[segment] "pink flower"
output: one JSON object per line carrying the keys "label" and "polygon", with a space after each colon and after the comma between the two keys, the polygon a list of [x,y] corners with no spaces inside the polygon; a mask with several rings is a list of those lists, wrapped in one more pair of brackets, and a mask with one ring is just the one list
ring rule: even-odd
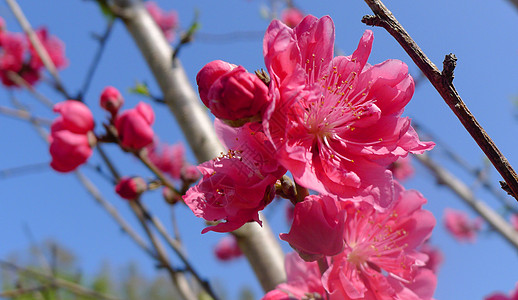
{"label": "pink flower", "polygon": [[399,158],[389,166],[389,170],[393,173],[394,178],[400,181],[406,180],[407,179],[414,175],[414,169],[411,163],[411,159],[410,155],[408,156]]}
{"label": "pink flower", "polygon": [[115,187],[115,190],[118,195],[124,199],[129,200],[133,200],[145,191],[147,190],[147,184],[143,178],[139,177],[122,177],[119,181]]}
{"label": "pink flower", "polygon": [[518,284],[516,284],[515,290],[509,293],[509,297],[505,294],[498,292],[492,294],[484,298],[484,300],[518,300]]}
{"label": "pink flower", "polygon": [[293,223],[288,234],[280,234],[281,239],[288,242],[299,254],[305,261],[313,261],[326,256],[333,256],[343,251],[344,245],[343,239],[345,220],[345,210],[341,210],[340,204],[334,197],[325,195],[321,196],[312,195],[305,197],[304,201],[297,203],[295,206]]}
{"label": "pink flower", "polygon": [[418,191],[404,191],[400,185],[396,184],[397,198],[393,206],[382,213],[376,210],[372,205],[365,201],[355,202],[349,201],[343,202],[343,207],[347,212],[344,236],[345,248],[343,252],[332,257],[330,268],[324,273],[322,279],[324,286],[333,299],[431,299],[436,282],[433,272],[421,268],[428,257],[416,250],[430,235],[435,223],[435,219],[431,213],[420,208],[427,202]]}
{"label": "pink flower", "polygon": [[176,180],[180,179],[184,165],[186,164],[185,159],[185,150],[182,144],[171,145],[154,143],[148,146],[148,156],[151,161],[163,172],[167,174],[172,178]]}
{"label": "pink flower", "polygon": [[38,81],[40,76],[39,71],[34,69],[26,64],[25,59],[27,54],[27,45],[23,35],[10,33],[11,32],[2,32],[0,35],[0,44],[1,48],[0,55],[0,76],[3,84],[8,87],[18,86],[15,82],[11,80],[9,73],[12,72],[16,73],[31,85]]}
{"label": "pink flower", "polygon": [[518,214],[512,214],[510,218],[510,222],[514,229],[518,231]]}
{"label": "pink flower", "polygon": [[229,232],[237,229],[248,222],[255,221],[261,224],[258,213],[272,200],[275,194],[273,185],[277,179],[270,175],[265,177],[251,169],[242,161],[238,153],[231,151],[226,155],[197,166],[203,177],[197,185],[189,189],[183,198],[185,202],[197,217],[201,217],[209,221],[225,220],[226,221],[203,229],[202,234],[209,231],[224,232]]}
{"label": "pink flower", "polygon": [[[64,53],[65,46],[63,42],[58,38],[52,35],[50,35],[45,27],[35,30],[36,35],[46,50],[50,58],[57,69],[62,69],[66,67],[68,63]],[[37,52],[34,48],[30,42],[28,42],[30,51],[31,57],[29,64],[33,69],[38,70],[44,66]]]}
{"label": "pink flower", "polygon": [[81,102],[73,100],[69,100],[55,104],[53,110],[58,113],[62,114],[52,122],[49,140],[50,144],[49,151],[52,157],[51,166],[54,170],[61,172],[68,172],[74,170],[80,165],[86,162],[93,152],[92,147],[96,141],[95,136],[92,131],[94,127],[93,115],[87,106]]}
{"label": "pink flower", "polygon": [[285,23],[288,27],[293,28],[295,27],[301,22],[305,15],[298,9],[294,7],[290,7],[283,10],[283,11],[281,15],[281,19],[283,23]]}
{"label": "pink flower", "polygon": [[408,118],[401,118],[404,107],[411,99],[414,89],[414,83],[405,64],[397,60],[388,60],[373,67],[366,63],[371,50],[373,37],[371,31],[366,31],[361,39],[357,49],[351,56],[333,57],[334,39],[334,26],[330,17],[317,18],[313,16],[306,16],[299,25],[292,29],[277,20],[272,21],[265,34],[263,50],[267,69],[271,77],[270,92],[274,99],[264,115],[263,122],[266,134],[275,146],[280,163],[291,172],[298,183],[321,193],[332,193],[341,197],[364,196],[370,195],[370,201],[382,208],[388,207],[393,200],[394,189],[391,182],[392,175],[386,169],[390,163],[410,153],[421,153],[433,147],[433,143],[421,143]]}
{"label": "pink flower", "polygon": [[115,116],[120,108],[124,103],[124,99],[119,91],[115,87],[111,86],[107,86],[102,92],[100,98],[100,106],[104,109],[112,114],[112,116]]}
{"label": "pink flower", "polygon": [[322,285],[319,268],[316,262],[306,262],[299,257],[296,253],[290,253],[286,255],[285,262],[285,267],[287,275],[287,279],[286,283],[279,284],[276,289],[269,292],[261,299],[264,300],[281,300],[304,299],[313,299],[307,296],[310,295],[315,295],[314,299],[326,299],[325,297],[326,293]]}
{"label": "pink flower", "polygon": [[171,42],[175,39],[175,31],[179,24],[177,12],[173,11],[166,12],[161,9],[154,1],[150,1],[145,2],[145,6],[148,12],[160,28],[168,41]]}
{"label": "pink flower", "polygon": [[241,66],[236,67],[228,63],[221,61],[213,61],[202,68],[196,77],[199,88],[200,96],[203,102],[217,118],[225,120],[229,123],[234,124],[238,127],[249,121],[260,120],[263,112],[270,100],[268,93],[268,89],[265,83],[261,81],[257,75],[249,73]]}
{"label": "pink flower", "polygon": [[481,230],[482,220],[478,218],[474,220],[470,220],[465,212],[455,210],[447,208],[444,212],[443,220],[446,228],[453,236],[456,239],[460,242],[475,242],[477,232]]}
{"label": "pink flower", "polygon": [[154,137],[154,133],[151,127],[154,121],[155,117],[152,107],[143,102],[139,102],[135,108],[127,110],[117,116],[115,123],[119,136],[120,141],[122,146],[131,149],[140,149],[152,143]]}
{"label": "pink flower", "polygon": [[228,235],[220,239],[214,249],[214,253],[217,259],[221,261],[229,261],[241,257],[242,253],[235,237],[231,235]]}
{"label": "pink flower", "polygon": [[223,220],[224,222],[205,228],[202,233],[209,231],[224,232],[232,231],[251,221],[255,221],[261,224],[258,214],[275,196],[274,183],[286,172],[272,157],[273,153],[271,146],[258,125],[248,124],[240,128],[233,128],[225,125],[220,122],[216,122],[216,131],[230,149],[227,154],[215,159],[201,164],[198,168],[203,177],[197,185],[189,189],[183,199],[195,215],[209,221]]}

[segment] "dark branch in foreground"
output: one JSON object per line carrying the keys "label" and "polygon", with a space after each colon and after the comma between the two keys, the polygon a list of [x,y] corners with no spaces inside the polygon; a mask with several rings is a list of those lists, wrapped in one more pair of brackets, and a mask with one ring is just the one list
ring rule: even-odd
{"label": "dark branch in foreground", "polygon": [[469,110],[460,97],[452,83],[453,77],[453,70],[455,66],[456,58],[453,54],[447,55],[444,62],[444,70],[441,72],[430,60],[409,35],[393,15],[380,0],[364,0],[375,14],[374,16],[364,16],[362,22],[368,25],[383,27],[393,36],[421,70],[436,89],[482,150],[504,179],[512,193],[513,197],[518,200],[518,176],[507,160]]}

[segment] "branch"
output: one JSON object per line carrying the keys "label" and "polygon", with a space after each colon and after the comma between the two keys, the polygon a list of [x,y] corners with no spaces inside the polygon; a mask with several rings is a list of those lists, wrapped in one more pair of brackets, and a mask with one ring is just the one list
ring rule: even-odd
{"label": "branch", "polygon": [[414,155],[418,160],[434,174],[440,184],[444,185],[451,189],[456,195],[466,203],[487,222],[514,247],[518,250],[518,232],[504,219],[497,213],[482,201],[475,198],[469,187],[431,159],[428,155],[422,154],[424,155]]}
{"label": "branch", "polygon": [[460,97],[452,83],[456,57],[452,54],[447,55],[444,62],[444,70],[442,72],[433,64],[392,14],[380,0],[364,0],[375,14],[374,16],[364,16],[362,22],[368,25],[383,27],[393,36],[426,76],[461,122],[506,182],[513,193],[514,198],[518,201],[518,176],[507,160],[469,110]]}
{"label": "branch", "polygon": [[108,39],[111,34],[113,28],[114,20],[110,18],[107,25],[105,31],[98,41],[99,45],[98,49],[89,68],[83,84],[80,92],[77,99],[82,101],[87,92],[91,82],[94,74],[99,64],[101,57],[103,53]]}
{"label": "branch", "polygon": [[93,297],[96,299],[115,300],[119,300],[118,298],[108,295],[103,294],[93,290],[87,288],[73,282],[61,279],[43,272],[21,267],[13,263],[5,261],[0,261],[0,266],[6,268],[12,269],[22,274],[33,277],[42,278],[49,281],[53,285],[67,290],[75,294]]}
{"label": "branch", "polygon": [[[192,87],[179,60],[172,60],[173,51],[156,24],[139,1],[131,0],[114,0],[115,6],[111,9],[119,15],[138,46],[153,74],[163,94],[163,98],[178,122],[191,148],[200,163],[212,159],[225,151],[216,135],[212,124],[206,112],[201,106],[195,92]],[[234,233],[237,237],[242,250],[247,257],[261,283],[264,290],[269,291],[285,280],[283,252],[263,216],[263,229],[257,223],[248,223]]]}

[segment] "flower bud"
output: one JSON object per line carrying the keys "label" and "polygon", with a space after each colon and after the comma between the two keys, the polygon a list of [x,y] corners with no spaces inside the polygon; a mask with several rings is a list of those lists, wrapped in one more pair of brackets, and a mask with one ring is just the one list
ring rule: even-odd
{"label": "flower bud", "polygon": [[[197,80],[199,85],[200,95],[205,104],[217,118],[221,119],[231,126],[238,127],[242,126],[244,123],[252,121],[256,118],[260,118],[264,109],[270,100],[268,93],[268,87],[255,74],[249,73],[241,66],[236,67],[224,73],[225,65],[222,61],[221,63],[216,63],[222,67],[217,69],[209,65],[205,67],[198,73]],[[226,65],[227,69],[232,67]]]}
{"label": "flower bud", "polygon": [[104,109],[112,114],[112,116],[115,116],[120,108],[124,103],[124,99],[120,93],[116,88],[111,86],[107,86],[102,92],[100,98],[100,106]]}
{"label": "flower bud", "polygon": [[344,247],[343,236],[345,228],[345,211],[340,208],[338,200],[333,197],[325,195],[319,196],[315,195],[311,195],[306,197],[304,201],[300,202],[295,205],[293,222],[289,233],[285,234],[279,234],[281,239],[288,242],[292,248],[294,248],[305,261],[313,261],[325,256],[332,256],[336,255],[342,251]]}
{"label": "flower bud", "polygon": [[70,131],[74,133],[85,134],[90,131],[94,130],[94,123],[93,116],[90,110],[86,105],[79,101],[73,100],[68,100],[55,104],[53,108],[54,112],[57,112],[61,114],[61,117],[54,122],[61,122],[60,127],[62,129]]}
{"label": "flower bud", "polygon": [[222,238],[217,244],[214,249],[214,253],[218,260],[223,261],[229,261],[237,258],[243,255],[238,245],[236,238],[230,235]]}
{"label": "flower bud", "polygon": [[68,172],[72,171],[82,164],[86,162],[93,152],[90,139],[95,138],[92,134],[79,134],[66,130],[51,132],[50,139],[50,146],[49,151],[52,157],[50,165],[53,169],[59,172]]}
{"label": "flower bud", "polygon": [[300,10],[294,7],[291,7],[286,9],[282,12],[281,17],[282,22],[286,24],[288,27],[293,28],[299,24],[305,16]]}
{"label": "flower bud", "polygon": [[215,60],[205,65],[198,73],[196,77],[197,84],[200,97],[205,106],[209,107],[209,101],[207,97],[210,89],[214,82],[222,76],[237,67],[236,65],[226,62],[219,60]]}
{"label": "flower bud", "polygon": [[147,104],[141,101],[135,108],[127,110],[118,116],[115,121],[115,126],[118,132],[119,138],[122,146],[131,149],[140,149],[152,143],[154,137],[154,133],[151,127],[155,117],[152,108]]}
{"label": "flower bud", "polygon": [[147,184],[145,180],[140,177],[122,177],[119,181],[115,188],[117,194],[124,199],[130,200],[134,200],[136,198],[142,193],[147,190]]}

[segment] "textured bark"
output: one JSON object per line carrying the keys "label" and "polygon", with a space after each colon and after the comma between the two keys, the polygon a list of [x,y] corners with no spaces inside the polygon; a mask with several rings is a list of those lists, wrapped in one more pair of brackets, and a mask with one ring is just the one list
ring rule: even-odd
{"label": "textured bark", "polygon": [[[152,72],[163,94],[163,99],[177,120],[191,148],[199,162],[203,162],[215,158],[225,151],[215,133],[212,123],[205,110],[201,105],[195,92],[189,81],[179,60],[172,60],[172,49],[165,39],[162,33],[145,9],[140,1],[130,0],[115,0],[113,10],[122,20],[135,41]],[[262,286],[264,291],[274,289],[277,284],[285,281],[284,260],[282,249],[262,214],[263,228],[255,223],[249,223],[233,233],[238,239],[240,247],[246,256]]]}

